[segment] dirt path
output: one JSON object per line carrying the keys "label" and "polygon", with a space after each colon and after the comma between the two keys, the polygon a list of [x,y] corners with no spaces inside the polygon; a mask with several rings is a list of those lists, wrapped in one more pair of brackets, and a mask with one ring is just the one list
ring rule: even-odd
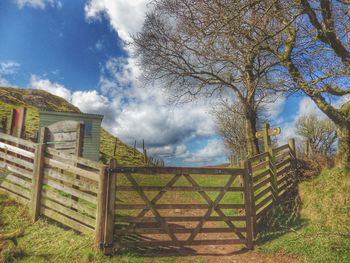
{"label": "dirt path", "polygon": [[275,263],[289,263],[296,262],[296,258],[286,255],[281,254],[269,255],[263,254],[256,251],[250,251],[240,247],[235,247],[231,246],[199,246],[177,249],[158,249],[146,251],[141,252],[143,257],[148,258],[147,262],[158,262],[160,259],[163,263],[165,259],[173,258],[168,262],[196,262],[215,263],[219,262],[246,263]]}

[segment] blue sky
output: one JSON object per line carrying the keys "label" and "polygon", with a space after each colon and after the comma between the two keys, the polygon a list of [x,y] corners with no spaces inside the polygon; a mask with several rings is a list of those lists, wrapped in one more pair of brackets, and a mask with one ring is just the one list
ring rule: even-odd
{"label": "blue sky", "polygon": [[[141,72],[135,60],[130,55],[130,48],[124,44],[131,39],[129,35],[140,30],[147,9],[146,0],[88,0],[1,0],[0,5],[0,85],[43,89],[66,99],[85,112],[105,114],[103,126],[109,131],[131,145],[137,139],[141,147],[141,141],[145,138],[146,146],[152,154],[163,157],[169,165],[209,165],[226,162],[226,153],[222,141],[216,133],[213,119],[210,113],[212,105],[210,101],[201,101],[177,106],[168,103],[167,96],[160,87],[148,89],[141,88],[137,78]],[[300,97],[278,98],[276,102],[268,106],[267,110],[276,125],[282,127],[281,141],[285,141],[287,137],[295,135],[294,124],[297,117],[303,114],[313,112],[320,113],[309,99]]]}

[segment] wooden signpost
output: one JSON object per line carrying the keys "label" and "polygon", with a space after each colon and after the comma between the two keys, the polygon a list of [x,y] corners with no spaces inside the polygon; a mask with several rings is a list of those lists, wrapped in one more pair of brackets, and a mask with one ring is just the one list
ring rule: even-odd
{"label": "wooden signpost", "polygon": [[275,136],[281,133],[281,128],[270,128],[270,127],[269,123],[264,123],[263,130],[261,131],[257,131],[255,135],[257,139],[262,138],[263,138],[264,142],[264,148],[265,152],[269,152],[269,151],[271,148],[271,136]]}

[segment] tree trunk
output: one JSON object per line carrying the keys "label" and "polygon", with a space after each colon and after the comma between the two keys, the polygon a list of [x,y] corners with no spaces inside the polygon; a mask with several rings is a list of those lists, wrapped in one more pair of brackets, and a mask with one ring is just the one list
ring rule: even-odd
{"label": "tree trunk", "polygon": [[346,123],[344,124],[336,125],[337,130],[338,144],[338,148],[336,154],[335,162],[337,167],[341,167],[350,168],[350,123]]}
{"label": "tree trunk", "polygon": [[258,141],[256,137],[255,138],[256,128],[256,114],[254,111],[250,110],[246,110],[245,118],[246,120],[245,130],[246,134],[246,145],[248,156],[247,155],[248,158],[258,154],[259,152]]}

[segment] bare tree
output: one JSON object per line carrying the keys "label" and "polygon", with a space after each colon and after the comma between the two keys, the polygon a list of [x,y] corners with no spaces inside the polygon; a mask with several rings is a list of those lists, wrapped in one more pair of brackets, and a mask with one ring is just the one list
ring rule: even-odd
{"label": "bare tree", "polygon": [[226,100],[222,100],[213,110],[213,114],[215,119],[216,126],[219,133],[222,137],[224,141],[226,146],[229,150],[231,155],[237,157],[237,159],[241,160],[245,159],[248,154],[247,149],[246,137],[245,132],[245,121],[243,112],[242,107],[239,103],[232,103]]}
{"label": "bare tree", "polygon": [[295,87],[310,97],[320,109],[333,121],[336,126],[338,138],[338,147],[336,157],[336,165],[350,167],[350,101],[348,100],[350,92],[350,54],[349,43],[350,22],[349,1],[325,0],[298,0],[290,1],[278,0],[273,2],[273,12],[269,16],[274,18],[274,31],[264,32],[268,39],[269,48],[281,63],[291,79],[295,83]]}
{"label": "bare tree", "polygon": [[333,122],[326,118],[321,118],[313,114],[309,115],[300,117],[297,122],[297,130],[298,134],[302,136],[305,140],[309,142],[312,150],[318,153],[323,155],[330,156],[334,149],[334,144],[337,138],[335,126]]}
{"label": "bare tree", "polygon": [[201,95],[210,96],[219,93],[235,97],[242,106],[241,110],[245,120],[244,129],[248,155],[257,154],[259,150],[257,140],[255,136],[258,107],[260,103],[268,98],[268,91],[266,87],[272,88],[277,85],[284,85],[279,76],[279,67],[276,67],[277,61],[263,45],[266,37],[264,33],[270,25],[269,17],[265,16],[264,10],[268,8],[264,1],[245,0],[235,1],[219,0],[215,1],[203,0],[154,0],[151,13],[150,11],[147,15],[142,31],[133,37],[136,53],[140,58],[146,79],[160,82],[178,99],[192,99]]}

